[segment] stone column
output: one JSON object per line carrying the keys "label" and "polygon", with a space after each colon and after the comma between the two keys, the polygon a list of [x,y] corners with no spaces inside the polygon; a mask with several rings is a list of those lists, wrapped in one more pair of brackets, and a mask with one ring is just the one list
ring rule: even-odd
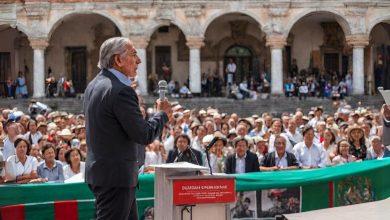
{"label": "stone column", "polygon": [[138,66],[137,74],[138,78],[139,88],[141,95],[146,95],[148,94],[147,83],[147,62],[146,49],[148,45],[148,41],[146,38],[140,37],[136,37],[138,38],[131,38],[132,41],[137,51],[137,54],[141,60],[141,62]]}
{"label": "stone column", "polygon": [[192,93],[199,94],[201,93],[201,70],[200,53],[200,49],[203,45],[204,47],[203,37],[187,37],[187,45],[190,49],[189,66],[189,84],[190,82],[189,88]]}
{"label": "stone column", "polygon": [[47,39],[43,38],[36,38],[34,39],[30,39],[30,44],[33,49],[33,81],[33,97],[36,98],[40,98],[45,97],[45,63],[44,50],[48,47],[48,43]]}
{"label": "stone column", "polygon": [[270,35],[268,36],[267,37],[267,41],[266,45],[270,47],[271,51],[271,94],[276,95],[281,95],[284,93],[283,90],[283,56],[282,58],[283,53],[283,49],[286,44],[286,38],[282,36],[278,35]]}
{"label": "stone column", "polygon": [[352,91],[353,95],[360,95],[364,94],[364,86],[365,88],[364,81],[364,49],[369,43],[369,36],[365,35],[351,35],[346,37],[347,43],[353,47],[353,74],[352,78],[353,82]]}

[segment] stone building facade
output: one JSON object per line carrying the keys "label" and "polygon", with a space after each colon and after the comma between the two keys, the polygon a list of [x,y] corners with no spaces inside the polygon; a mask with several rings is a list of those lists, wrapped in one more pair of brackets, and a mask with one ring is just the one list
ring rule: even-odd
{"label": "stone building facade", "polygon": [[42,97],[45,93],[45,78],[50,70],[56,78],[62,76],[72,80],[77,91],[81,92],[98,71],[96,67],[100,45],[105,39],[115,36],[129,37],[134,43],[142,62],[138,69],[138,80],[142,94],[148,93],[148,77],[161,75],[163,64],[169,67],[172,74],[172,79],[182,84],[188,81],[191,91],[198,94],[201,90],[201,73],[225,75],[225,67],[230,57],[236,62],[238,80],[253,78],[264,72],[269,73],[271,77],[271,94],[283,94],[283,81],[293,76],[291,66],[295,63],[298,70],[312,69],[337,71],[341,75],[353,73],[353,94],[373,93],[378,84],[390,89],[390,0],[346,0],[342,1],[330,0],[211,0],[87,0],[27,0],[21,1],[1,0],[0,8],[0,82],[16,78],[19,71],[25,72],[30,91],[34,97]]}

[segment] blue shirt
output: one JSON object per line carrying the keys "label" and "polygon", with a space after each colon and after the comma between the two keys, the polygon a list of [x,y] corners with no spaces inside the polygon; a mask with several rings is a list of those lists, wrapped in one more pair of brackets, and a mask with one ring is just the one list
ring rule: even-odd
{"label": "blue shirt", "polygon": [[46,166],[46,162],[44,162],[37,167],[37,172],[39,177],[42,178],[47,178],[49,182],[63,183],[64,181],[63,169],[62,164],[58,161],[55,160],[54,166],[50,169]]}
{"label": "blue shirt", "polygon": [[131,86],[132,81],[129,78],[119,71],[113,68],[109,68],[108,70],[115,75],[118,80],[125,85],[130,86]]}

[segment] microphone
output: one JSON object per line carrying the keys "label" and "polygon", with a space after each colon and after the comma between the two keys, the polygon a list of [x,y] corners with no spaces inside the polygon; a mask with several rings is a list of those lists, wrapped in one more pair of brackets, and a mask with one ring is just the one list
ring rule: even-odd
{"label": "microphone", "polygon": [[167,82],[165,80],[161,80],[158,82],[159,92],[159,98],[162,102],[165,98],[165,95],[167,91]]}
{"label": "microphone", "polygon": [[210,143],[206,146],[206,151],[209,151],[210,149],[219,139],[218,137],[214,137]]}

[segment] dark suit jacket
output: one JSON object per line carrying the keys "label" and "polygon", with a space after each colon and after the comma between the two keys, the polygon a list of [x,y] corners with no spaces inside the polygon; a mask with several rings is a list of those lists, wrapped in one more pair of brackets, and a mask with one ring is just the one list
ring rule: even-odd
{"label": "dark suit jacket", "polygon": [[[181,162],[187,162],[202,166],[203,165],[202,156],[201,152],[195,149],[191,148],[191,152],[189,149],[185,150],[181,156],[180,157],[177,149],[170,150],[167,158],[166,163]],[[193,156],[191,153],[192,150]],[[178,160],[175,159],[178,158]],[[195,159],[194,157],[195,155]]]}
{"label": "dark suit jacket", "polygon": [[138,182],[138,152],[160,135],[164,125],[168,120],[167,115],[162,112],[158,113],[147,121],[144,120],[140,111],[137,96],[134,90],[129,86],[124,85],[112,73],[107,70],[103,70],[91,81],[85,91],[84,102],[84,110],[86,118],[86,132],[88,149],[86,162],[85,181],[89,184],[97,186],[114,187],[135,187]]}
{"label": "dark suit jacket", "polygon": [[[268,153],[265,157],[263,161],[263,162],[262,166],[267,167],[274,167],[276,165],[275,154],[277,152],[273,151],[275,152]],[[299,166],[299,165],[294,154],[287,152],[286,151],[287,155],[287,163],[289,167],[292,166]]]}
{"label": "dark suit jacket", "polygon": [[[245,173],[252,172],[259,172],[259,164],[257,155],[249,151],[247,151],[247,154],[245,160]],[[230,174],[232,174],[236,172],[236,154],[235,154],[228,156],[228,157],[225,162],[225,173]]]}

